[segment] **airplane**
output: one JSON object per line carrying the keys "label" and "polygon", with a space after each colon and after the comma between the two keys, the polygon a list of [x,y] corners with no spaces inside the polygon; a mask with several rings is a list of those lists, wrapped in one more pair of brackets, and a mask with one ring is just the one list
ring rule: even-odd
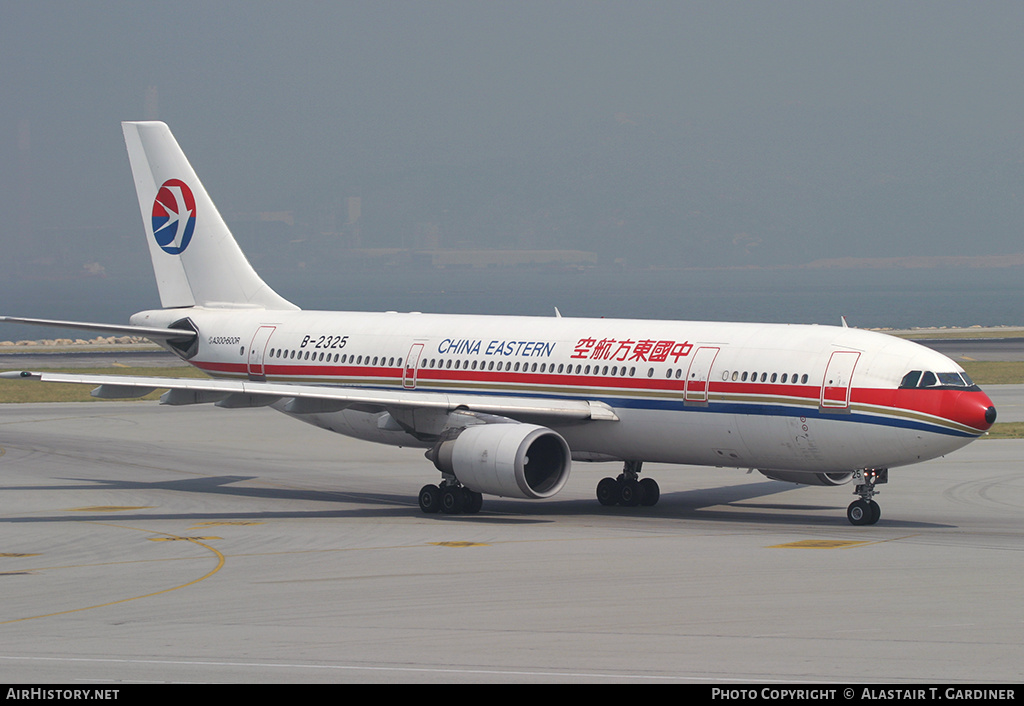
{"label": "airplane", "polygon": [[495,316],[303,311],[271,289],[250,265],[166,123],[125,121],[122,125],[162,308],[133,314],[128,325],[0,317],[4,321],[146,337],[211,377],[202,379],[12,371],[2,377],[96,386],[92,395],[107,399],[137,398],[161,388],[163,405],[215,404],[221,408],[268,407],[326,430],[369,441],[424,449],[442,478],[421,488],[418,502],[423,513],[478,513],[486,495],[536,500],[551,498],[565,486],[573,462],[621,462],[622,473],[599,481],[595,494],[602,505],[651,506],[658,502],[661,488],[653,478],[640,476],[645,462],[757,470],[767,478],[807,485],[838,486],[853,481],[855,498],[846,515],[853,525],[874,525],[880,517],[876,486],[888,482],[888,469],[944,456],[985,434],[997,417],[991,400],[954,361],[926,347],[884,334],[843,326],[561,317]]}

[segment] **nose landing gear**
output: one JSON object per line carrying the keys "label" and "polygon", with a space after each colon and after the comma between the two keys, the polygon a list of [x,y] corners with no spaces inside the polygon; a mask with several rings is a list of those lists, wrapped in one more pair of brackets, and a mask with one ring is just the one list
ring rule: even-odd
{"label": "nose landing gear", "polygon": [[881,513],[879,505],[872,498],[879,492],[874,489],[876,484],[882,484],[887,483],[887,477],[888,469],[866,469],[853,472],[853,480],[855,487],[854,494],[860,498],[851,503],[847,510],[847,516],[850,523],[854,525],[872,525],[878,522]]}

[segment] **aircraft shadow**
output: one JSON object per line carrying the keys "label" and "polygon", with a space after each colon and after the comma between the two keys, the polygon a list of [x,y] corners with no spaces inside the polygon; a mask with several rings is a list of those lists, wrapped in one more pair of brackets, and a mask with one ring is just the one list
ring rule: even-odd
{"label": "aircraft shadow", "polygon": [[[253,487],[238,484],[258,477],[227,475],[148,482],[121,480],[66,478],[68,485],[5,486],[0,491],[93,490],[161,490],[187,493],[216,494],[255,499],[330,503],[336,505],[367,505],[362,507],[331,507],[323,509],[190,512],[128,512],[115,510],[44,516],[0,518],[0,522],[68,522],[170,520],[184,521],[370,518],[400,518],[414,515],[439,521],[483,524],[529,524],[555,522],[560,517],[641,517],[656,520],[754,524],[849,527],[845,515],[845,498],[835,505],[765,502],[773,496],[798,490],[797,486],[775,480],[663,493],[657,505],[652,507],[600,506],[595,499],[560,499],[538,502],[486,497],[482,512],[474,515],[422,515],[412,494],[405,494]],[[913,522],[887,518],[883,515],[878,527],[910,529],[955,527],[948,524]]]}

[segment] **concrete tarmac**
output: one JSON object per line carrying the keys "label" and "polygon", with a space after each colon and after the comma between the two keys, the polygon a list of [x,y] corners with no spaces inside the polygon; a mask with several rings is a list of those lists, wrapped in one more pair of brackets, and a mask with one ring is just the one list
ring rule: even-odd
{"label": "concrete tarmac", "polygon": [[0,680],[10,683],[150,681],[239,682],[681,682],[706,684],[819,682],[944,683],[1018,682],[1024,677],[1020,589],[1024,576],[1024,441],[982,440],[944,459],[893,471],[880,497],[883,518],[873,527],[852,527],[844,515],[853,488],[799,487],[734,470],[644,465],[663,490],[655,508],[602,508],[593,496],[597,480],[618,471],[612,464],[576,464],[567,487],[552,500],[538,503],[487,498],[478,516],[422,515],[414,500],[419,487],[438,478],[421,451],[377,446],[330,434],[265,409],[169,408],[146,402],[78,404],[0,405],[0,579],[3,587]]}
{"label": "concrete tarmac", "polygon": [[988,385],[982,386],[983,391],[989,396],[997,410],[997,423],[1020,422],[1024,421],[1024,385],[1018,384],[1011,385]]}

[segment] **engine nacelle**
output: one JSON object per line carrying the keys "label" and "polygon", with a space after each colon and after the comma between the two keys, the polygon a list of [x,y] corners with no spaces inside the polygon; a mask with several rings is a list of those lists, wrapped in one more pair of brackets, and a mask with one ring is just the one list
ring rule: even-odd
{"label": "engine nacelle", "polygon": [[758,470],[769,479],[814,486],[838,486],[850,482],[853,472],[843,472],[821,473],[789,471]]}
{"label": "engine nacelle", "polygon": [[541,499],[551,497],[563,487],[568,478],[571,467],[571,453],[567,443],[560,435],[545,427],[527,424],[496,423],[469,426],[442,440],[425,454],[441,472],[452,474],[464,485],[472,490],[486,494],[525,499]]}

